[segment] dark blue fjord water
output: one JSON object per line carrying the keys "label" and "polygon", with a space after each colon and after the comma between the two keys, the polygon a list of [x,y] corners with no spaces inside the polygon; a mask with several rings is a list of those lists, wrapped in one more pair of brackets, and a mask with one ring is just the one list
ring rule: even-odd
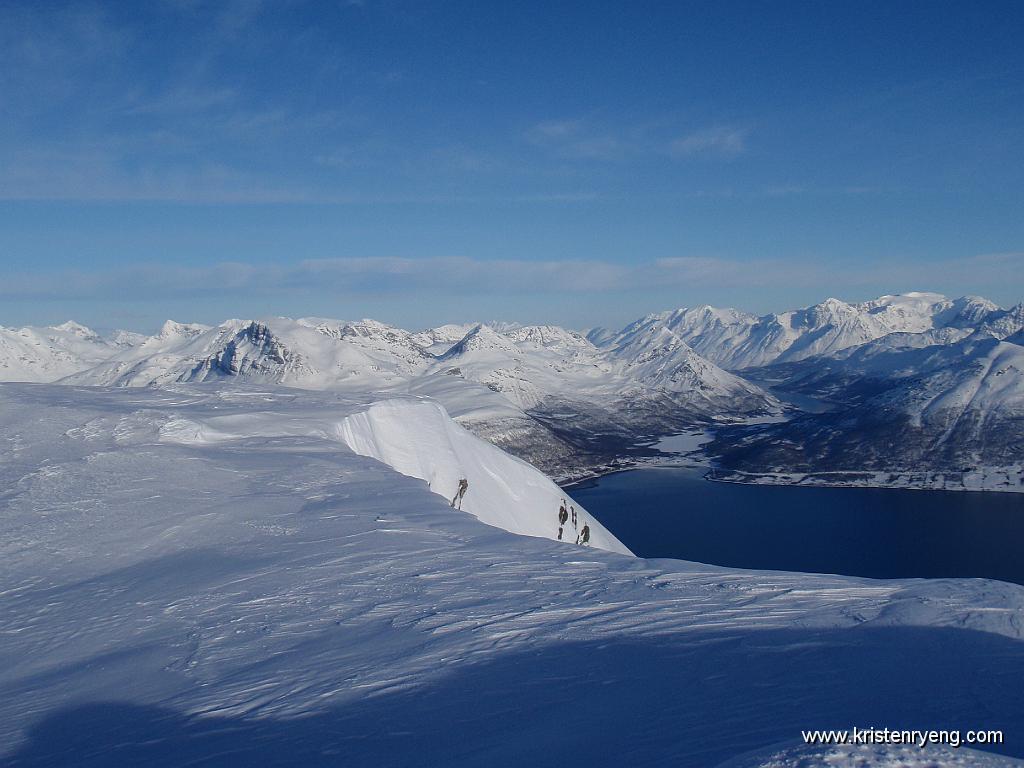
{"label": "dark blue fjord water", "polygon": [[702,469],[652,468],[607,475],[588,485],[570,489],[573,496],[640,557],[669,557],[731,567],[845,574],[878,578],[915,577],[985,577],[1024,584],[1024,494],[981,492],[955,492],[857,488],[818,488],[730,484],[704,480]]}

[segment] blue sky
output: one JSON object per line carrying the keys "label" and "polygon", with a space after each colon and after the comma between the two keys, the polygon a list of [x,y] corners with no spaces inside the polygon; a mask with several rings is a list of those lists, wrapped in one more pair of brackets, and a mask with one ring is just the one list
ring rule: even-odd
{"label": "blue sky", "polygon": [[1008,305],[1024,298],[1024,5],[1018,2],[514,2],[341,1],[76,3],[0,1],[0,324],[51,323],[71,317],[99,327],[155,328],[165,317],[207,321],[268,314],[372,317],[411,327],[481,318],[615,326],[645,312],[706,302],[764,312],[805,305],[833,295],[852,301],[908,289],[981,294]]}

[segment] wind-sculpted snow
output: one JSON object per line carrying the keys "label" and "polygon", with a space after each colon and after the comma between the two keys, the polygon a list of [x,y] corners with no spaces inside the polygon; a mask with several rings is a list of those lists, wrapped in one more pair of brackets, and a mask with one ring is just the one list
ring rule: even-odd
{"label": "wind-sculpted snow", "polygon": [[[558,510],[563,503],[575,506],[579,516],[578,526],[566,524],[562,540],[574,542],[585,524],[590,528],[590,546],[624,554],[631,554],[612,534],[539,470],[475,436],[454,422],[438,403],[413,397],[374,402],[366,406],[350,404],[346,410],[334,405],[317,412],[296,411],[287,416],[259,411],[190,418],[176,416],[160,421],[159,438],[166,442],[190,445],[220,444],[249,437],[272,438],[311,437],[339,442],[356,453],[379,460],[404,475],[424,480],[431,491],[449,500],[455,496],[460,480],[467,479],[470,488],[457,507],[489,524],[514,533],[558,540]],[[358,411],[344,416],[338,415],[354,408]]]}
{"label": "wind-sculpted snow", "polygon": [[[557,513],[567,494],[533,467],[474,436],[452,421],[442,407],[434,403],[409,400],[392,400],[375,404],[363,412],[348,417],[341,423],[340,434],[349,447],[358,454],[379,459],[402,474],[425,480],[432,491],[446,497],[454,497],[461,478],[468,479],[469,489],[459,507],[485,522],[514,533],[557,539]],[[568,503],[575,506],[579,517],[577,526],[568,521],[563,532],[564,540],[573,541],[585,525],[589,528],[591,546],[625,554],[630,552],[584,509],[569,498]]]}
{"label": "wind-sculpted snow", "polygon": [[[997,728],[1008,734],[1002,750],[1020,756],[1024,716],[1024,588],[983,580],[889,581],[769,572],[743,572],[671,560],[650,561],[501,530],[451,506],[425,482],[348,449],[338,425],[369,410],[362,434],[405,456],[396,416],[416,424],[442,418],[433,405],[373,406],[365,396],[227,384],[108,390],[65,386],[0,384],[0,763],[13,766],[393,766],[714,766],[749,751],[797,740],[802,729],[859,726]],[[456,431],[433,458],[418,446],[406,458],[431,477],[462,451]],[[502,482],[471,477],[466,504],[487,505]],[[797,751],[784,767],[809,764]]]}

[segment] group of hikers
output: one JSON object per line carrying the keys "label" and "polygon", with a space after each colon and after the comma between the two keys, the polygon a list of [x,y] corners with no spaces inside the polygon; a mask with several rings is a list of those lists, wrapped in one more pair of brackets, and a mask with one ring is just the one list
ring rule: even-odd
{"label": "group of hikers", "polygon": [[[562,503],[558,513],[558,532],[557,536],[558,540],[563,540],[563,534],[566,523],[571,519],[573,529],[577,530],[578,517],[574,506],[570,505],[567,510],[565,499],[562,499]],[[584,522],[583,528],[578,531],[576,545],[588,546],[590,539],[590,531],[588,523]]]}
{"label": "group of hikers", "polygon": [[[564,497],[558,513],[558,531],[557,536],[558,540],[563,540],[564,529],[570,518],[574,531],[577,531],[578,517],[574,506],[570,505],[567,507]],[[464,478],[459,480],[458,488],[450,503],[452,508],[461,509],[463,499],[468,489],[468,480]],[[576,545],[589,546],[590,538],[590,527],[585,521],[582,529],[578,529]]]}

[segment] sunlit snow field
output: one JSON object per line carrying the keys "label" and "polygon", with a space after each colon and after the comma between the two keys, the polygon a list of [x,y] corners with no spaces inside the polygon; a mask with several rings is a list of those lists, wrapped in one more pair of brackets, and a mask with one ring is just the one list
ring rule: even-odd
{"label": "sunlit snow field", "polygon": [[[649,560],[553,540],[562,491],[533,469],[468,435],[431,402],[405,398],[372,408],[368,399],[295,390],[218,386],[117,390],[0,384],[0,526],[0,758],[8,765],[642,765],[715,766],[745,752],[797,756],[801,729],[860,726],[1005,729],[1004,753],[1023,754],[1024,587],[983,580],[891,581],[726,569],[673,560]],[[470,481],[465,512],[449,507],[450,484],[462,475]],[[356,448],[420,474],[415,478],[351,449]],[[908,764],[890,753],[870,764]],[[532,535],[516,535],[481,520],[513,527]],[[612,536],[594,542],[619,550]]]}

